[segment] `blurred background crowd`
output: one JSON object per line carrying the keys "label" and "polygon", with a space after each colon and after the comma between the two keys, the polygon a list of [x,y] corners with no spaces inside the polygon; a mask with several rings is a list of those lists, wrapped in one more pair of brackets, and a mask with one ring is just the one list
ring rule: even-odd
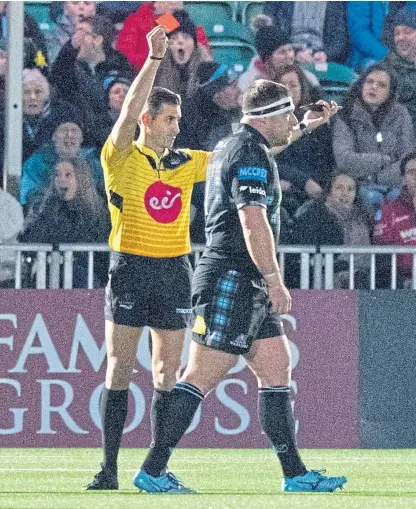
{"label": "blurred background crowd", "polygon": [[[331,123],[320,127],[276,156],[283,190],[281,244],[306,245],[416,245],[416,2],[361,1],[225,2],[119,2],[69,1],[65,2],[25,2],[23,93],[23,164],[18,196],[0,188],[0,243],[27,242],[50,243],[106,243],[110,227],[99,153],[117,118],[127,90],[144,63],[148,51],[146,36],[161,15],[172,12],[180,26],[168,35],[170,46],[156,77],[156,85],[169,88],[183,97],[182,120],[175,146],[212,151],[218,141],[232,131],[232,125],[241,118],[241,95],[252,81],[261,77],[285,84],[291,92],[299,121],[303,115],[298,107],[322,99],[336,99],[344,108]],[[8,58],[8,2],[0,2],[0,172],[8,173],[4,166],[5,98]],[[204,243],[204,184],[196,185],[193,195],[191,236],[194,243]],[[0,250],[0,287],[14,286],[15,256]],[[368,287],[369,254],[355,258],[356,287]],[[348,260],[341,255],[336,260],[336,288],[348,288]],[[398,257],[399,284],[405,285],[412,272],[412,255]],[[85,286],[85,260],[81,254],[74,266],[74,286]],[[94,286],[104,286],[106,278],[106,256],[96,262]],[[289,286],[296,287],[299,283],[297,264],[288,260]]]}

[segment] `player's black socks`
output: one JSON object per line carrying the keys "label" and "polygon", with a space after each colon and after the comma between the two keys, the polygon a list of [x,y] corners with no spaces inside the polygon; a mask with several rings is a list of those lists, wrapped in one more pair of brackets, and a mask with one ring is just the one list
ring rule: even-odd
{"label": "player's black socks", "polygon": [[262,427],[280,461],[284,477],[294,477],[299,475],[303,475],[307,472],[306,468],[301,459],[297,448],[295,436],[295,428],[293,415],[290,398],[290,387],[284,386],[282,387],[277,386],[273,387],[264,387],[259,389],[258,409],[259,419]]}
{"label": "player's black socks", "polygon": [[100,406],[100,411],[102,426],[104,456],[103,467],[117,473],[117,458],[120,446],[124,424],[127,416],[128,402],[128,390],[110,390],[104,387],[101,397]]}
{"label": "player's black socks", "polygon": [[172,393],[171,391],[165,391],[157,389],[154,389],[150,412],[151,426],[151,430],[152,444],[154,444],[157,439],[164,430],[165,425],[167,416],[169,411]]}
{"label": "player's black socks", "polygon": [[185,382],[178,382],[171,393],[171,398],[169,411],[160,433],[155,436],[155,439],[141,468],[147,473],[155,477],[159,476],[167,464],[173,449],[177,444],[185,433],[191,423],[197,409],[204,397],[197,387]]}

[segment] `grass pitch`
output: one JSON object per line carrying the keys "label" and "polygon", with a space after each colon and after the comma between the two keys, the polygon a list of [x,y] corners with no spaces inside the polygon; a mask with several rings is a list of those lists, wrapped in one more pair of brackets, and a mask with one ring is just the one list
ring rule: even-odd
{"label": "grass pitch", "polygon": [[0,509],[209,509],[397,509],[416,509],[416,450],[302,450],[302,456],[308,467],[317,469],[325,467],[330,475],[347,475],[348,481],[345,490],[332,494],[293,494],[280,492],[281,474],[277,459],[270,450],[257,450],[177,449],[170,463],[171,470],[181,478],[185,484],[200,491],[195,495],[152,495],[140,494],[132,484],[131,479],[145,455],[145,450],[123,449],[120,454],[119,465],[120,490],[112,492],[84,492],[83,488],[98,470],[101,453],[100,449],[2,449],[0,453]]}

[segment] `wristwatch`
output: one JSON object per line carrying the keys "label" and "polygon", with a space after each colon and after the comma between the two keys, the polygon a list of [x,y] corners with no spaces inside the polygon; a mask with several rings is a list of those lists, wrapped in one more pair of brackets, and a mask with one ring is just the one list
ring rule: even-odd
{"label": "wristwatch", "polygon": [[305,122],[301,121],[299,124],[299,127],[303,134],[310,134],[311,132],[308,128],[307,124]]}

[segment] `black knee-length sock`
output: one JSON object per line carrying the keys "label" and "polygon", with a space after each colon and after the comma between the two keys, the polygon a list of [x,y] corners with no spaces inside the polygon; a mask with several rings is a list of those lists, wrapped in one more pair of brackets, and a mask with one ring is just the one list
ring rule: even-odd
{"label": "black knee-length sock", "polygon": [[282,387],[277,386],[273,387],[264,387],[259,389],[258,409],[259,419],[262,427],[280,461],[284,476],[287,477],[293,477],[305,474],[307,470],[301,459],[297,448],[295,434],[295,427],[290,398],[290,387],[284,386]]}
{"label": "black knee-length sock", "polygon": [[128,390],[110,390],[104,387],[101,397],[100,406],[100,413],[101,417],[104,455],[103,467],[110,470],[117,472],[117,458],[120,446],[124,424],[127,416],[128,402]]}
{"label": "black knee-length sock", "polygon": [[184,382],[178,382],[171,393],[171,399],[168,413],[159,433],[155,435],[153,443],[141,468],[147,473],[155,477],[159,476],[167,464],[173,449],[177,444],[185,433],[191,423],[200,403],[204,397],[200,390],[191,384]]}

